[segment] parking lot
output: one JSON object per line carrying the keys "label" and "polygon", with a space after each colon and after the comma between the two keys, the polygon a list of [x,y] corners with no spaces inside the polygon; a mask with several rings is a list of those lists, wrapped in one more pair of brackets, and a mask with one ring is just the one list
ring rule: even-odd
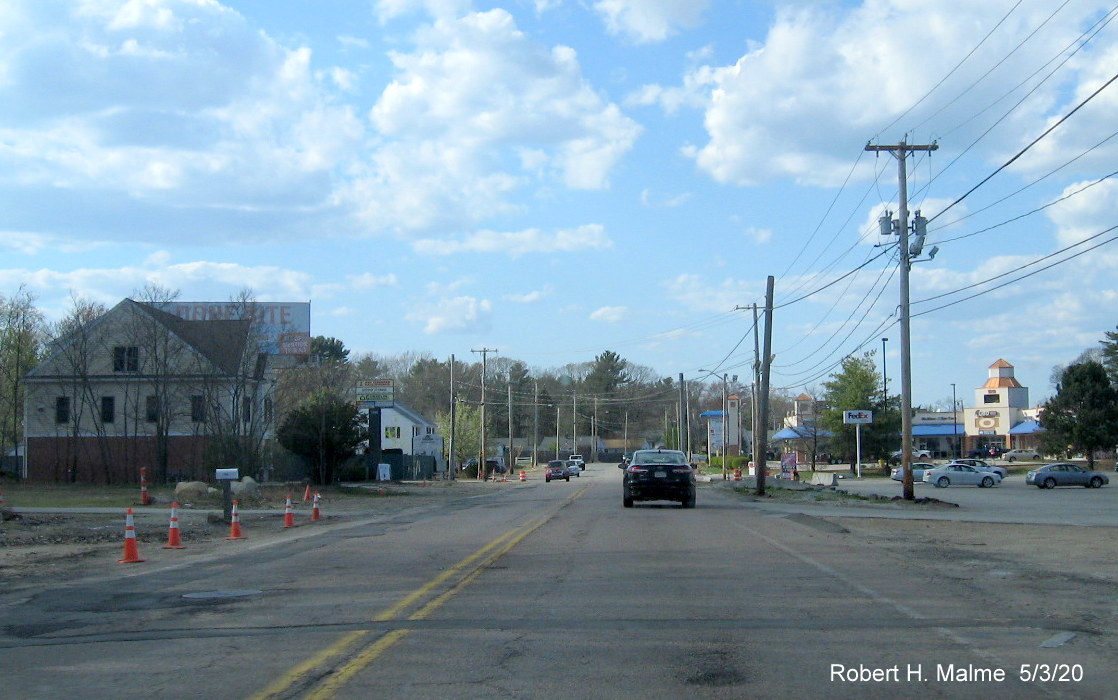
{"label": "parking lot", "polygon": [[[1111,484],[1098,489],[1066,487],[1046,491],[1026,484],[1024,474],[1013,474],[997,487],[987,488],[956,486],[941,489],[929,484],[915,483],[915,494],[917,498],[927,497],[958,504],[959,508],[931,510],[920,515],[931,519],[955,519],[979,522],[1095,526],[1118,526],[1118,477],[1110,471]],[[838,488],[857,495],[899,496],[903,494],[902,483],[886,478],[840,479]],[[896,517],[882,511],[882,517]]]}

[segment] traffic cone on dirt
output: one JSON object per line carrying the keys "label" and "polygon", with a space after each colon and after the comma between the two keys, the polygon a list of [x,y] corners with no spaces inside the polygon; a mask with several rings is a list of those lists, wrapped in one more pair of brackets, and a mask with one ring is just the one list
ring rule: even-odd
{"label": "traffic cone on dirt", "polygon": [[167,544],[163,546],[163,549],[181,549],[186,548],[181,544],[179,524],[177,514],[178,502],[173,502],[171,506],[168,539]]}
{"label": "traffic cone on dirt", "polygon": [[287,497],[285,507],[284,522],[283,527],[287,528],[295,526],[292,502],[290,494]]}
{"label": "traffic cone on dirt", "polygon": [[134,518],[134,514],[132,508],[127,508],[126,513],[125,539],[122,559],[118,560],[118,563],[136,563],[146,561],[139,557],[135,531]]}
{"label": "traffic cone on dirt", "polygon": [[320,498],[320,494],[316,492],[313,498],[312,514],[311,521],[320,521],[320,509],[319,504]]}
{"label": "traffic cone on dirt", "polygon": [[247,539],[242,533],[238,511],[238,501],[232,501],[231,522],[231,528],[230,535],[224,539],[228,540],[232,540]]}
{"label": "traffic cone on dirt", "polygon": [[311,490],[309,483],[308,483],[305,488],[303,499],[304,502],[311,500],[312,495]]}

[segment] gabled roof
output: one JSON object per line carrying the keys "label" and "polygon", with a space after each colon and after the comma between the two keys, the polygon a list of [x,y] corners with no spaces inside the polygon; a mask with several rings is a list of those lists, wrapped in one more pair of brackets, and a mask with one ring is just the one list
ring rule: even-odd
{"label": "gabled roof", "polygon": [[240,372],[246,344],[250,341],[251,320],[223,320],[187,321],[173,314],[161,311],[149,305],[126,298],[104,314],[84,326],[55,341],[47,357],[28,373],[28,377],[39,376],[53,366],[66,347],[78,342],[80,333],[90,337],[114,316],[127,313],[143,315],[153,320],[182,342],[190,349],[225,375],[234,375]]}

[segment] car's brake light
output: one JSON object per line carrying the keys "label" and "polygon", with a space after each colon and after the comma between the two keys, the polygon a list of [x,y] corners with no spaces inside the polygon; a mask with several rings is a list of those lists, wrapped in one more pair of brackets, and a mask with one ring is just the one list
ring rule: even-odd
{"label": "car's brake light", "polygon": [[648,473],[648,469],[646,467],[636,466],[631,466],[626,470],[630,473],[635,474],[644,474]]}
{"label": "car's brake light", "polygon": [[676,473],[689,473],[692,471],[690,467],[676,467],[672,470]]}

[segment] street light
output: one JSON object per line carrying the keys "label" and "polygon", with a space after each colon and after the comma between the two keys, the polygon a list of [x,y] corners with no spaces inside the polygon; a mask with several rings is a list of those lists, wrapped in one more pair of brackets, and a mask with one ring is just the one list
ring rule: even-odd
{"label": "street light", "polygon": [[[723,476],[725,480],[728,476],[727,461],[727,442],[728,436],[727,432],[728,412],[727,399],[728,401],[727,388],[728,374],[723,373],[721,377],[723,387],[722,396],[722,414],[721,421],[722,443],[721,453]],[[705,372],[718,377],[719,375],[711,370],[699,369],[698,372]]]}
{"label": "street light", "polygon": [[956,384],[951,382],[952,392],[952,416],[954,441],[955,457],[958,458],[961,454],[958,438],[958,432],[956,392]]}
{"label": "street light", "polygon": [[882,343],[882,364],[883,386],[883,410],[887,410],[887,402],[888,398],[887,393],[887,374],[885,357],[886,359],[886,344],[888,340],[887,336],[881,339]]}

